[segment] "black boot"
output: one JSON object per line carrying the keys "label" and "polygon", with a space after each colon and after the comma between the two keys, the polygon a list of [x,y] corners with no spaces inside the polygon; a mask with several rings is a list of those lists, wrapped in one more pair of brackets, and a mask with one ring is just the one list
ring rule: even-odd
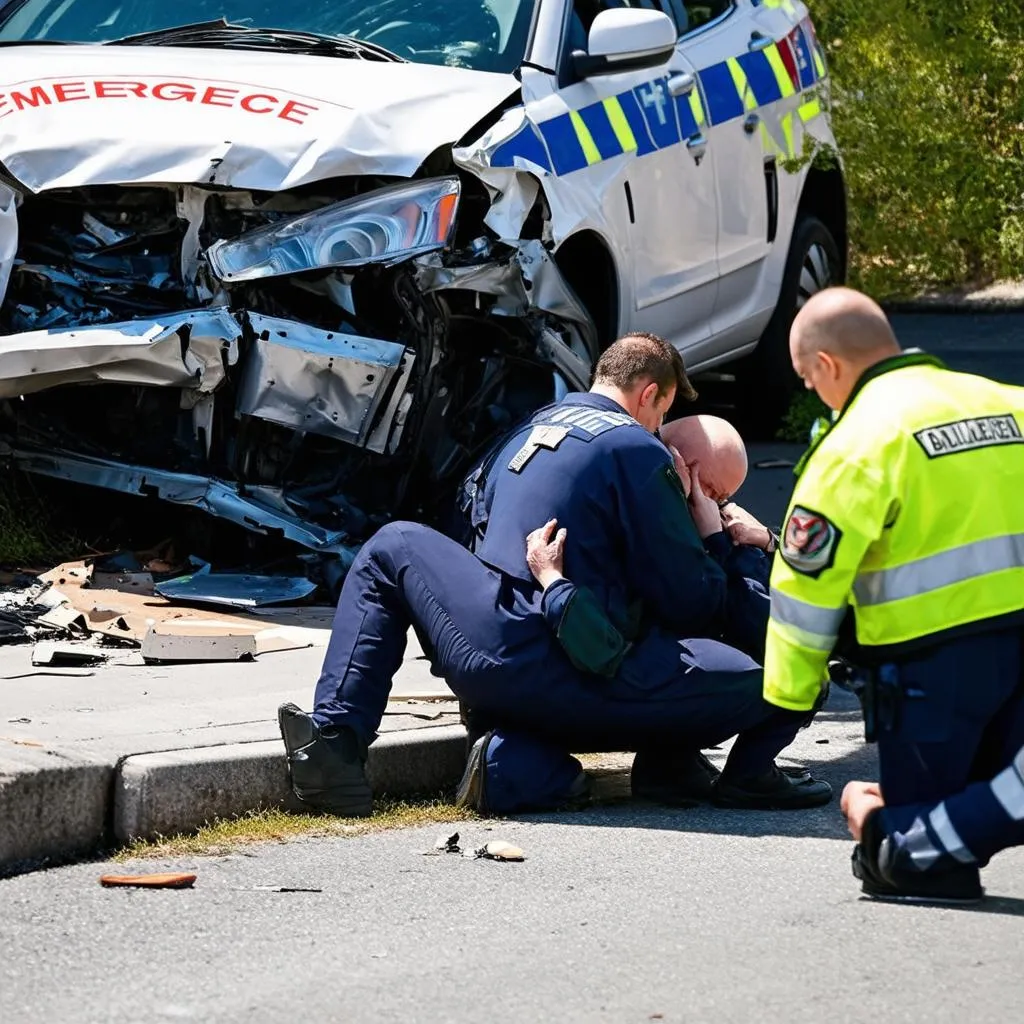
{"label": "black boot", "polygon": [[[456,790],[455,805],[461,808],[469,808],[484,816],[492,813],[487,794],[487,753],[494,733],[492,729],[475,738],[469,750],[466,767]],[[589,777],[581,770],[562,799],[556,806],[537,806],[536,810],[579,809],[590,803],[591,790]]]}
{"label": "black boot", "polygon": [[831,801],[832,789],[827,782],[816,780],[808,773],[791,769],[782,769],[773,765],[772,769],[764,775],[750,778],[733,778],[723,775],[714,784],[713,802],[720,807],[743,809],[804,809],[823,805]]}
{"label": "black boot", "polygon": [[342,727],[322,727],[310,716],[291,703],[279,706],[279,725],[286,750],[292,787],[299,800],[313,809],[347,817],[368,817],[372,812],[372,792],[365,771],[367,747],[352,730]]}
{"label": "black boot", "polygon": [[958,863],[932,867],[923,871],[910,867],[902,867],[897,862],[892,841],[883,831],[880,814],[876,809],[865,819],[860,842],[854,848],[851,860],[852,873],[862,882],[862,892],[872,900],[917,904],[954,905],[971,905],[980,902],[984,895],[977,866]]}
{"label": "black boot", "polygon": [[720,772],[700,750],[675,752],[668,756],[662,752],[643,750],[635,755],[630,778],[632,796],[667,806],[684,808],[696,806],[711,799]]}

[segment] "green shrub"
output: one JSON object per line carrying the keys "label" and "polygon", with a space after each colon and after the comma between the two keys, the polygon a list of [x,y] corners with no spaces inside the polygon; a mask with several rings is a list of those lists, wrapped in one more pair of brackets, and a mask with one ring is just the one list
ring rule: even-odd
{"label": "green shrub", "polygon": [[814,421],[820,417],[830,418],[830,411],[814,391],[803,390],[794,397],[776,435],[778,440],[804,444],[809,443],[810,433]]}
{"label": "green shrub", "polygon": [[1024,26],[1020,0],[977,0],[940,4],[926,0],[808,0],[818,34],[828,56],[833,83],[834,126],[846,168],[850,200],[851,282],[878,297],[904,297],[929,289],[979,285],[997,278],[1024,276]]}

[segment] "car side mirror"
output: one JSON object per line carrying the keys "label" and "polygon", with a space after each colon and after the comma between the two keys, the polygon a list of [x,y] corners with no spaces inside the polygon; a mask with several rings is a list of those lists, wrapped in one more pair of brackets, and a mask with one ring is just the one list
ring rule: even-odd
{"label": "car side mirror", "polygon": [[672,19],[662,11],[623,7],[604,10],[595,17],[589,31],[587,52],[573,51],[572,58],[574,69],[580,78],[658,67],[668,62],[674,51],[677,41],[676,26]]}

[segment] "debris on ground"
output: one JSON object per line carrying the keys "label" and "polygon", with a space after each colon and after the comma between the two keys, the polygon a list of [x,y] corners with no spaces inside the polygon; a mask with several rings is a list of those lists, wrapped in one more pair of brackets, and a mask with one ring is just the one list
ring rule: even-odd
{"label": "debris on ground", "polygon": [[435,856],[447,853],[454,854],[459,854],[466,859],[487,859],[507,861],[525,861],[525,855],[520,848],[504,840],[493,840],[480,847],[463,849],[460,845],[460,833],[456,832],[438,837],[432,849],[420,851],[424,856]]}
{"label": "debris on ground", "polygon": [[108,659],[110,652],[100,647],[86,644],[62,643],[44,640],[35,646],[32,656],[32,664],[36,666],[77,666],[100,663]]}
{"label": "debris on ground", "polygon": [[35,643],[34,666],[100,665],[112,660],[119,650],[137,652],[146,663],[250,660],[264,654],[327,644],[334,607],[310,603],[319,585],[303,576],[259,573],[215,572],[210,564],[195,558],[182,560],[167,541],[147,551],[102,554],[60,564],[43,572],[6,572],[0,575],[0,644]]}
{"label": "debris on ground", "polygon": [[504,840],[494,840],[481,847],[463,852],[463,857],[470,859],[488,859],[506,861],[525,861],[525,854],[520,848]]}
{"label": "debris on ground", "polygon": [[274,885],[255,885],[257,886],[232,887],[234,891],[270,892],[277,893],[320,893],[324,892],[321,888],[299,887]]}
{"label": "debris on ground", "polygon": [[194,874],[182,873],[157,873],[138,875],[105,875],[100,877],[100,884],[105,887],[171,888],[191,888],[198,877]]}

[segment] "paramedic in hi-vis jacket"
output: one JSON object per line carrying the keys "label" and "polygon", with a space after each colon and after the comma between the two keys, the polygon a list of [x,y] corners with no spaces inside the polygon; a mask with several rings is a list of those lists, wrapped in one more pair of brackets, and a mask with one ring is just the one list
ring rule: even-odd
{"label": "paramedic in hi-vis jacket", "polygon": [[843,647],[864,712],[867,737],[878,742],[881,781],[850,783],[841,802],[854,838],[853,871],[869,897],[907,902],[974,902],[983,896],[978,869],[1003,847],[1024,843],[1024,701],[1022,697],[1022,643],[1024,616],[1024,390],[948,369],[922,351],[901,351],[883,311],[866,296],[844,288],[829,288],[809,300],[792,324],[791,355],[795,371],[835,413],[802,461],[771,578],[771,605],[763,688],[766,701],[791,710],[809,709],[819,696],[842,627],[853,624],[856,643]]}

